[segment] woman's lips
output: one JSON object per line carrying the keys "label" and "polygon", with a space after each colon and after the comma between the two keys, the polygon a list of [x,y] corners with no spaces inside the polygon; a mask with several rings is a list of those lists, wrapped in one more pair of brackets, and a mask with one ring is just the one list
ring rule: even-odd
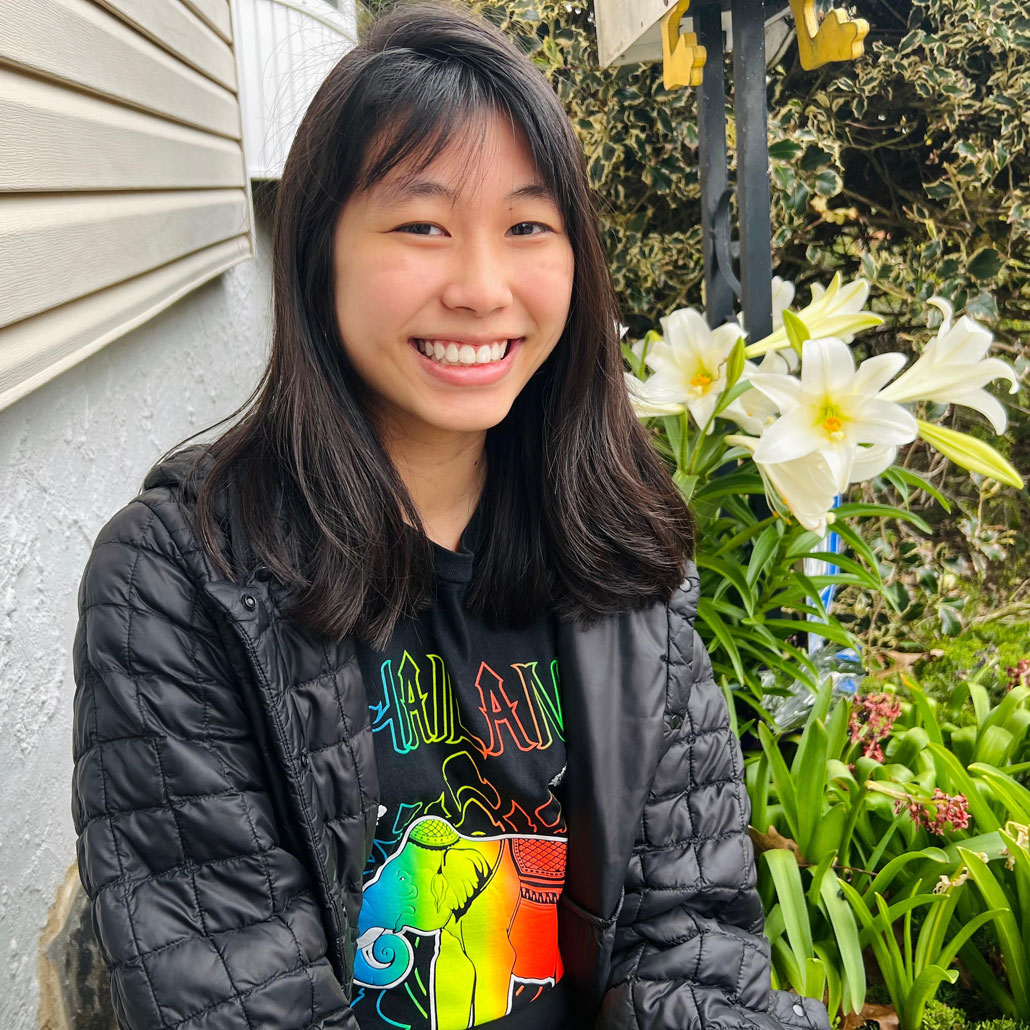
{"label": "woman's lips", "polygon": [[[423,368],[438,380],[454,385],[489,385],[503,378],[511,368],[515,357],[524,338],[508,340],[504,357],[482,363],[450,363],[431,358],[419,349],[417,338],[411,337],[408,342],[417,355]],[[446,341],[457,346],[457,341]]]}

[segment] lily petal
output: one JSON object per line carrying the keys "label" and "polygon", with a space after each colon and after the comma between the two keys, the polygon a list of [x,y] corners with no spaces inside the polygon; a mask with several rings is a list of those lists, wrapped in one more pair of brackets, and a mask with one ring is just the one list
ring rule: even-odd
{"label": "lily petal", "polygon": [[864,398],[862,410],[851,420],[849,431],[853,443],[864,443],[897,444],[911,442],[917,435],[917,422],[909,411],[897,404],[877,397]]}
{"label": "lily petal", "polygon": [[839,339],[829,337],[806,340],[802,347],[801,392],[815,396],[824,395],[835,396],[848,390],[855,376],[854,360],[849,347]]}
{"label": "lily petal", "polygon": [[898,352],[891,352],[874,356],[862,362],[855,374],[851,387],[854,392],[863,393],[877,393],[890,381],[904,365],[907,359],[905,355]]}
{"label": "lily petal", "polygon": [[787,462],[768,464],[755,462],[767,485],[767,491],[772,501],[781,500],[791,513],[804,528],[825,534],[827,523],[827,513],[833,506],[836,490],[829,468],[821,455],[812,454],[806,457]]}
{"label": "lily petal", "polygon": [[750,376],[751,385],[763,394],[776,405],[781,412],[789,410],[799,402],[801,395],[801,383],[793,377],[785,374],[756,372]]}
{"label": "lily petal", "polygon": [[897,447],[889,444],[874,444],[867,447],[856,447],[851,471],[850,482],[855,483],[871,479],[886,470],[895,460],[897,453]]}
{"label": "lily petal", "polygon": [[654,385],[652,378],[642,382],[630,373],[626,372],[624,377],[631,404],[637,416],[642,417],[677,414],[683,411],[684,407],[683,401],[670,391],[662,390]]}
{"label": "lily petal", "polygon": [[1000,436],[1005,432],[1007,425],[1007,413],[1003,405],[994,397],[982,389],[970,391],[952,398],[951,403],[978,411],[990,421],[996,434]]}
{"label": "lily petal", "polygon": [[826,446],[821,449],[820,454],[826,462],[834,485],[835,493],[843,493],[851,479],[852,468],[856,449],[854,445],[843,443],[835,445]]}
{"label": "lily petal", "polygon": [[756,461],[767,463],[781,462],[798,458],[822,448],[826,442],[825,437],[811,421],[810,413],[804,407],[797,407],[784,414],[767,428],[756,447],[754,456]]}

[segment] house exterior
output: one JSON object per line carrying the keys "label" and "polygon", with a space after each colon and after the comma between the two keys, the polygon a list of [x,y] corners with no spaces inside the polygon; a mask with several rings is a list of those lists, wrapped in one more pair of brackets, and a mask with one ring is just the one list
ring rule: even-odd
{"label": "house exterior", "polygon": [[136,493],[151,462],[178,441],[232,414],[256,384],[270,343],[270,200],[297,122],[319,82],[356,39],[356,12],[352,0],[0,0],[0,491],[0,868],[0,936],[6,959],[0,1021],[5,1030],[102,1026],[110,1005],[98,967],[75,869],[75,839],[70,817],[72,654],[78,580],[99,527]]}

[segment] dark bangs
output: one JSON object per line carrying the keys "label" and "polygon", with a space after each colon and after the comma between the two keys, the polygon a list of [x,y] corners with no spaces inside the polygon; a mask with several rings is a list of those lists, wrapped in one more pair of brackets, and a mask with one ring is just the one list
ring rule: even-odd
{"label": "dark bangs", "polygon": [[[482,156],[488,115],[499,113],[522,131],[539,175],[561,212],[574,255],[572,303],[563,336],[499,425],[488,431],[482,537],[465,606],[494,627],[520,627],[546,611],[584,621],[668,598],[679,583],[693,542],[691,516],[628,403],[618,333],[618,308],[603,250],[582,152],[565,111],[540,71],[490,24],[446,3],[402,4],[373,23],[365,39],[343,57],[320,88],[300,125],[278,188],[273,239],[273,338],[270,359],[251,397],[225,421],[243,416],[205,450],[183,495],[194,503],[201,543],[222,575],[239,576],[256,561],[289,587],[288,616],[330,639],[355,634],[385,647],[398,619],[428,604],[433,594],[431,548],[425,534],[405,532],[405,522],[422,529],[418,513],[361,401],[363,387],[340,342],[333,306],[332,238],[336,220],[346,200],[402,167],[415,176],[452,144],[466,149],[468,175]],[[217,525],[225,492],[235,498],[249,555],[240,560],[240,542],[229,548]]]}

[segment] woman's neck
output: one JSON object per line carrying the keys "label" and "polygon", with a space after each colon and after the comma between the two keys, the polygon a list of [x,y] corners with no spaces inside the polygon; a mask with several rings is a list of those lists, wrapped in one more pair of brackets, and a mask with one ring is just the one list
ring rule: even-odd
{"label": "woman's neck", "polygon": [[477,505],[485,482],[485,431],[481,433],[435,433],[430,437],[397,437],[386,441],[386,449],[420,514],[427,535],[438,544],[451,550],[459,549],[460,537]]}

